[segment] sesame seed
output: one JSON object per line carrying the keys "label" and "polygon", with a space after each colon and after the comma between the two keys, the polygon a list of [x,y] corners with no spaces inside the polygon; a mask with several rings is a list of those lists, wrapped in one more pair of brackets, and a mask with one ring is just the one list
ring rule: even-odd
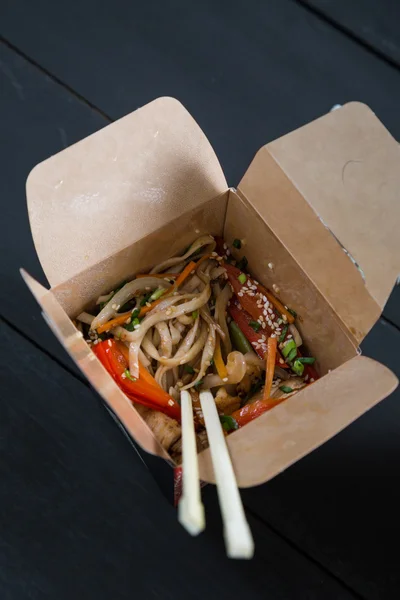
{"label": "sesame seed", "polygon": [[269,308],[267,309],[269,314],[273,314],[273,309]]}
{"label": "sesame seed", "polygon": [[280,291],[278,286],[274,283],[272,287],[273,287],[273,289],[276,293],[280,293],[278,292]]}
{"label": "sesame seed", "polygon": [[304,378],[305,381],[307,381],[309,377],[308,373]]}
{"label": "sesame seed", "polygon": [[146,306],[149,307],[151,307],[151,303],[147,302],[146,301]]}
{"label": "sesame seed", "polygon": [[126,376],[125,372],[124,373],[123,372],[121,376],[124,380],[126,377]]}
{"label": "sesame seed", "polygon": [[170,399],[169,401],[168,399],[168,405],[173,406],[174,406],[174,401]]}
{"label": "sesame seed", "polygon": [[271,262],[269,263],[268,264],[268,268],[272,270],[274,268],[274,264]]}
{"label": "sesame seed", "polygon": [[227,248],[227,244],[225,242],[223,245],[224,250],[228,249]]}
{"label": "sesame seed", "polygon": [[283,314],[282,317],[283,321],[286,322],[287,322],[287,318],[285,314]]}
{"label": "sesame seed", "polygon": [[114,305],[113,303],[111,307],[113,310],[117,310],[117,306],[114,302]]}
{"label": "sesame seed", "polygon": [[276,334],[274,333],[273,334],[272,333],[270,337],[272,338],[275,338],[276,336]]}
{"label": "sesame seed", "polygon": [[134,329],[137,330],[140,328],[140,324],[136,324],[138,325],[134,325]]}
{"label": "sesame seed", "polygon": [[313,383],[315,381],[314,378],[310,378],[310,383]]}
{"label": "sesame seed", "polygon": [[228,382],[228,377],[226,377],[221,380],[224,382]]}
{"label": "sesame seed", "polygon": [[112,344],[111,340],[108,340],[108,346],[111,347],[112,345]]}

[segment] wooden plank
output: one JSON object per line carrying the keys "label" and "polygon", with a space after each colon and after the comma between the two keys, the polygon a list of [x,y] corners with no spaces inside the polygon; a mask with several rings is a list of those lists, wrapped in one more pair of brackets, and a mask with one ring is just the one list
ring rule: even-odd
{"label": "wooden plank", "polygon": [[256,518],[249,516],[256,543],[256,555],[253,561],[229,561],[225,556],[218,505],[214,488],[210,486],[204,491],[208,529],[199,538],[191,538],[178,523],[176,512],[162,497],[151,476],[93,393],[82,383],[65,373],[64,369],[3,323],[1,327],[1,361],[0,478],[0,592],[1,598],[63,599],[80,598],[87,600],[102,598],[206,598],[231,599],[233,594],[253,599],[297,599],[300,588],[305,599],[350,600],[356,597],[331,576],[303,556]]}
{"label": "wooden plank", "polygon": [[[396,597],[400,584],[400,575],[398,567],[398,551],[389,551],[393,534],[393,523],[397,522],[400,497],[400,440],[399,433],[400,411],[400,388],[395,393],[319,449],[267,484],[244,492],[245,505],[284,535],[364,597],[370,600],[388,600]],[[363,353],[384,362],[400,375],[400,331],[381,320],[363,343]]]}
{"label": "wooden plank", "polygon": [[[111,11],[108,6],[99,7],[97,0],[81,0],[62,7],[51,0],[42,0],[39,6],[29,0],[8,0],[0,4],[0,32],[12,43],[112,117],[117,118],[160,95],[174,95],[184,103],[208,135],[221,161],[230,184],[236,185],[259,147],[325,113],[335,104],[357,99],[369,104],[395,137],[400,140],[400,119],[397,100],[400,96],[400,79],[398,71],[300,5],[289,0],[248,0],[245,11],[241,3],[205,1],[194,5],[183,0],[177,0],[172,4],[156,0],[140,3],[129,0],[116,0]],[[380,3],[367,2],[368,8],[376,3],[376,12],[386,14]],[[348,7],[361,4],[342,0],[339,5]],[[400,302],[394,310],[400,323]],[[393,19],[392,26],[394,32],[398,21]]]}
{"label": "wooden plank", "polygon": [[357,39],[373,50],[396,65],[400,66],[400,38],[399,34],[400,12],[400,3],[395,0],[354,0],[350,2],[346,0],[300,0],[301,4],[307,5],[317,13]]}
{"label": "wooden plank", "polygon": [[42,283],[47,284],[35,251],[30,231],[26,206],[25,181],[30,170],[37,163],[105,125],[106,121],[92,110],[4,45],[0,43],[0,111],[1,115],[0,136],[0,162],[3,175],[0,180],[0,193],[2,234],[0,238],[0,270],[2,274],[2,284],[0,288],[0,314],[70,368],[78,372],[43,320],[38,307],[19,274],[21,265]]}
{"label": "wooden plank", "polygon": [[389,321],[400,329],[400,285],[397,285],[394,289],[385,307],[384,311],[384,315]]}

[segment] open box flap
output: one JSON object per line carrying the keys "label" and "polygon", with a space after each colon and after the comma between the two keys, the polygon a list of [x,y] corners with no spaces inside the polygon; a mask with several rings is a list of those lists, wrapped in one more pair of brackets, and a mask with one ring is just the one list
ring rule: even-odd
{"label": "open box flap", "polygon": [[52,287],[62,282],[128,246],[164,225],[184,210],[188,211],[226,191],[227,184],[218,160],[209,142],[200,128],[183,106],[175,99],[165,97],[156,100],[59,153],[36,166],[29,175],[26,186],[29,216],[35,246],[44,271]]}
{"label": "open box flap", "polygon": [[128,399],[101,364],[75,327],[52,293],[40,284],[21,268],[21,274],[25,282],[43,310],[43,315],[50,328],[95,389],[102,397],[110,409],[123,424],[125,429],[140,446],[149,453],[159,456],[165,459],[170,460],[168,455]]}
{"label": "open box flap", "polygon": [[335,309],[357,341],[362,339],[375,322],[384,306],[400,270],[400,237],[397,231],[400,221],[400,147],[369,108],[361,103],[349,103],[343,107],[265,146],[259,151],[242,180],[238,189],[258,211]]}
{"label": "open box flap", "polygon": [[[395,375],[383,365],[369,358],[357,356],[271,410],[232,434],[226,438],[239,487],[250,487],[267,481],[338,433],[365,412],[391,393],[397,387],[398,381]],[[215,482],[210,453],[208,448],[199,455],[200,479],[209,482]]]}

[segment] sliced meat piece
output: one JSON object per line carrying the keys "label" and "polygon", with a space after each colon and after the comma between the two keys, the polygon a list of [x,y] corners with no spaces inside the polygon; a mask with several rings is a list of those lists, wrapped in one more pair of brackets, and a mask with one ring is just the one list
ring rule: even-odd
{"label": "sliced meat piece", "polygon": [[181,437],[181,427],[176,420],[173,419],[163,413],[148,408],[135,403],[135,407],[146,423],[152,431],[157,439],[166,451],[169,451],[170,447]]}
{"label": "sliced meat piece", "polygon": [[220,387],[215,397],[215,401],[217,408],[219,412],[225,415],[229,415],[236,410],[240,408],[240,398],[237,396],[233,396],[229,395],[224,387]]}

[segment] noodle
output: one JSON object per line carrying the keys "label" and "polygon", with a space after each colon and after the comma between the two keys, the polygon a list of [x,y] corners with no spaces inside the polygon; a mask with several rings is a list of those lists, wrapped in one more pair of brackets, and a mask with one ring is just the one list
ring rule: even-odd
{"label": "noodle", "polygon": [[[229,422],[241,427],[241,410],[245,409],[244,425],[249,419],[253,405],[259,410],[259,402],[265,402],[265,411],[274,406],[268,399],[282,400],[319,377],[312,366],[314,358],[305,356],[296,349],[304,343],[298,330],[288,319],[289,309],[282,315],[274,304],[267,301],[268,292],[256,281],[229,262],[232,257],[223,241],[216,242],[210,235],[203,235],[193,242],[186,251],[155,266],[148,275],[144,274],[109,293],[97,297],[97,316],[84,311],[77,316],[78,325],[95,351],[96,345],[114,338],[117,349],[123,343],[124,372],[122,376],[133,388],[131,395],[135,403],[142,402],[147,408],[140,407],[154,431],[164,440],[174,440],[174,457],[180,442],[177,432],[178,422],[168,417],[168,407],[160,408],[161,413],[148,407],[158,402],[150,399],[154,390],[167,395],[169,405],[179,402],[180,390],[190,390],[199,437],[204,423],[201,413],[197,390],[202,388],[214,390],[217,408],[221,416],[229,416]],[[164,279],[163,274],[180,273],[191,263],[198,263],[189,274],[187,270],[172,286],[173,277]],[[273,353],[267,362],[267,338],[278,337],[278,344],[268,342],[268,347],[276,346],[276,361]],[[264,398],[265,372],[272,382],[270,396]],[[173,435],[163,436],[161,422],[173,430]],[[135,381],[142,378],[140,392],[135,393]],[[140,395],[148,383],[149,399]]]}

